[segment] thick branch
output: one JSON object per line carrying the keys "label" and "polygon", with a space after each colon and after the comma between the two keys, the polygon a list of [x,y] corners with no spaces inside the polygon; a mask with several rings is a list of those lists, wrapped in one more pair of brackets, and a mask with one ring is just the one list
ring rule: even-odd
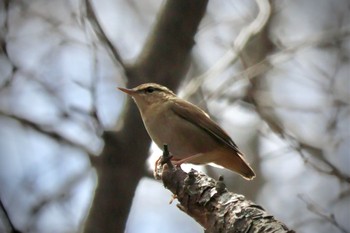
{"label": "thick branch", "polygon": [[129,67],[127,74],[129,78],[129,86],[134,86],[143,82],[151,80],[158,83],[165,85],[173,89],[178,86],[178,78],[184,76],[188,69],[190,62],[190,52],[195,42],[194,37],[197,31],[200,22],[205,12],[208,0],[194,0],[190,1],[182,0],[168,0],[164,5],[158,17],[152,32],[136,62]]}
{"label": "thick branch", "polygon": [[178,207],[194,219],[205,228],[207,233],[215,233],[219,232],[223,233],[232,232],[238,233],[253,232],[272,232],[276,233],[295,232],[288,229],[285,224],[277,220],[266,212],[263,208],[248,200],[244,196],[230,192],[226,189],[222,179],[216,181],[202,173],[192,170],[188,173],[184,172],[180,167],[168,169],[167,165],[163,166],[159,165],[156,176],[162,179],[164,186],[172,192],[176,196],[180,203]]}

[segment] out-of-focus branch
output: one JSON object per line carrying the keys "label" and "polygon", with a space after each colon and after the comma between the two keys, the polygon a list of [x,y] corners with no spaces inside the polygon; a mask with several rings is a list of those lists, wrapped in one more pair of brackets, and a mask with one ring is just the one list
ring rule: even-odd
{"label": "out-of-focus branch", "polygon": [[[251,103],[256,107],[256,111],[260,116],[270,127],[274,132],[280,135],[284,135],[284,130],[282,129],[281,124],[274,115],[271,109],[271,102],[267,99],[262,98],[260,90],[261,90],[261,75],[276,65],[281,63],[293,57],[294,53],[301,49],[312,46],[323,46],[342,40],[350,35],[350,27],[345,27],[332,30],[326,31],[302,41],[291,44],[289,44],[287,48],[283,47],[275,53],[276,45],[271,42],[267,34],[267,28],[264,28],[260,33],[255,36],[253,40],[249,41],[247,45],[242,52],[241,59],[245,69],[239,76],[249,80],[251,84],[244,101]],[[222,93],[222,90],[218,90],[217,93]],[[225,86],[232,84],[227,82]],[[266,105],[268,102],[270,105]]]}
{"label": "out-of-focus branch", "polygon": [[[265,58],[259,55],[258,49],[255,50],[256,57],[261,57],[262,60],[254,64],[253,63],[248,66],[243,70],[235,74],[229,79],[224,82],[212,93],[207,94],[205,100],[213,98],[225,96],[225,90],[229,87],[241,81],[250,80],[256,78],[265,73],[275,66],[284,62],[293,57],[298,50],[312,46],[324,46],[330,43],[342,40],[350,35],[350,27],[340,29],[327,31],[312,37],[304,41],[291,44],[284,48],[271,54],[268,51],[265,55]],[[264,47],[256,45],[255,48]],[[214,76],[209,76],[205,78],[213,77]],[[269,48],[267,44],[265,47]],[[185,92],[186,96],[189,95]],[[232,96],[226,96],[229,98]]]}
{"label": "out-of-focus branch", "polygon": [[[164,186],[172,192],[179,201],[178,207],[194,219],[205,228],[205,232],[209,233],[246,232],[295,232],[288,229],[285,224],[277,220],[266,212],[263,208],[245,198],[244,196],[229,192],[226,188],[221,176],[218,182],[207,176],[192,169],[189,173],[184,172],[180,167],[173,167],[168,158],[162,159],[166,165],[158,164],[155,176],[163,181]],[[166,156],[166,150],[164,150],[164,156]]]}
{"label": "out-of-focus branch", "polygon": [[[31,213],[31,217],[33,218],[39,215],[43,208],[49,204],[66,199],[69,197],[69,193],[81,182],[88,177],[88,176],[92,171],[92,167],[88,166],[78,173],[79,174],[74,175],[64,183],[63,183],[61,187],[57,188],[58,191],[51,194],[45,194],[38,198],[37,202],[32,206],[30,211]],[[32,227],[28,227],[28,229],[32,229]]]}
{"label": "out-of-focus branch", "polygon": [[259,10],[257,17],[247,26],[241,30],[239,34],[233,43],[233,47],[226,52],[223,57],[216,62],[212,67],[204,73],[198,77],[192,79],[185,88],[184,92],[185,94],[185,98],[191,95],[198,90],[198,89],[206,79],[218,77],[218,75],[224,71],[230,66],[236,62],[240,57],[242,52],[245,48],[248,42],[255,36],[263,30],[267,23],[271,13],[271,8],[269,0],[256,0]]}
{"label": "out-of-focus branch", "polygon": [[[287,153],[292,151],[297,152],[303,160],[305,164],[309,166],[315,170],[323,174],[333,176],[337,178],[341,182],[350,183],[350,176],[343,172],[325,157],[323,152],[321,149],[313,147],[305,143],[297,141],[298,139],[284,131],[283,130],[283,134],[278,135],[289,144],[288,146],[282,149],[279,149],[271,154],[270,152],[269,156],[270,158],[275,155],[279,154]],[[267,157],[263,156],[266,161]],[[265,136],[263,133],[260,135]]]}
{"label": "out-of-focus branch", "polygon": [[[57,203],[62,202],[62,203],[67,202],[71,196],[72,190],[90,174],[91,174],[92,170],[91,165],[87,165],[83,170],[76,174],[72,176],[64,183],[57,189],[57,191],[49,194],[45,193],[40,195],[40,193],[35,203],[31,206],[30,211],[30,219],[31,219],[28,223],[25,228],[28,229],[35,229],[35,224],[37,224],[39,217],[40,219],[41,214],[47,207],[53,203]],[[69,220],[72,219],[68,217],[65,219]]]}
{"label": "out-of-focus branch", "polygon": [[333,213],[329,213],[324,209],[319,206],[315,203],[306,195],[299,194],[298,196],[306,205],[308,209],[309,210],[323,219],[329,222],[337,228],[342,232],[345,233],[349,233],[349,231],[339,224],[335,217]]}
{"label": "out-of-focus branch", "polygon": [[93,7],[91,0],[85,0],[86,9],[87,17],[93,28],[99,40],[105,43],[107,47],[109,52],[111,52],[113,58],[125,69],[125,65],[115,45],[113,45],[111,41],[108,38],[100,24]]}
{"label": "out-of-focus branch", "polygon": [[[342,182],[350,183],[350,176],[344,173],[333,164],[327,159],[325,157],[321,149],[314,148],[304,143],[300,143],[298,146],[294,147],[295,150],[299,152],[300,155],[306,164],[307,164],[317,171],[327,175],[335,176],[336,177]],[[329,169],[323,168],[320,166],[315,162],[312,161],[316,160],[326,166]],[[304,152],[306,151],[311,152],[312,156],[312,159]],[[312,153],[316,151],[316,152],[318,154]]]}
{"label": "out-of-focus branch", "polygon": [[63,135],[46,126],[43,126],[37,123],[31,121],[20,116],[4,112],[0,110],[0,116],[8,117],[9,119],[13,119],[17,121],[27,127],[28,127],[33,130],[43,134],[59,142],[69,145],[73,147],[78,148],[90,155],[93,156],[94,151],[92,151],[84,145],[78,142],[74,141]]}
{"label": "out-of-focus branch", "polygon": [[13,223],[12,222],[10,217],[1,199],[0,200],[0,208],[3,213],[3,215],[6,221],[6,222],[7,223],[3,222],[9,226],[7,227],[11,230],[8,232],[15,233],[21,233],[21,231],[17,230]]}
{"label": "out-of-focus branch", "polygon": [[175,90],[179,83],[178,78],[184,76],[188,69],[190,64],[190,51],[195,43],[194,36],[197,31],[198,26],[205,12],[208,0],[198,0],[188,1],[180,0],[176,1],[168,0],[164,4],[159,14],[155,25],[142,50],[135,63],[129,65],[127,72],[128,80],[128,86],[132,87],[148,80],[151,80]]}

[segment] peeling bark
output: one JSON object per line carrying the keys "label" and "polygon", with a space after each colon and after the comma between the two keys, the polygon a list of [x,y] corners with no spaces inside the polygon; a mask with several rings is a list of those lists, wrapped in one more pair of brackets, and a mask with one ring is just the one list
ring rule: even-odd
{"label": "peeling bark", "polygon": [[[165,187],[171,191],[179,201],[178,207],[204,227],[206,233],[228,233],[232,232],[239,233],[255,232],[274,233],[293,233],[293,230],[289,230],[285,224],[277,220],[273,216],[269,214],[260,206],[248,200],[242,195],[229,192],[226,188],[222,177],[217,181],[209,177],[204,174],[192,169],[189,173],[184,172],[180,167],[173,167],[169,159],[164,160],[168,160],[164,166],[160,164],[157,167],[155,177],[162,180]],[[167,155],[165,148],[165,156]]]}

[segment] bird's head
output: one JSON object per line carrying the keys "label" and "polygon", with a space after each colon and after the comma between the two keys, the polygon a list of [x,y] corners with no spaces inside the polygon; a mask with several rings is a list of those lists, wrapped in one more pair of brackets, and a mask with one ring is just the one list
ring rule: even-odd
{"label": "bird's head", "polygon": [[141,111],[144,111],[152,105],[156,104],[158,105],[163,103],[167,101],[167,100],[177,96],[172,91],[165,87],[161,85],[154,83],[145,83],[131,89],[123,88],[119,87],[118,89],[126,93],[132,97]]}

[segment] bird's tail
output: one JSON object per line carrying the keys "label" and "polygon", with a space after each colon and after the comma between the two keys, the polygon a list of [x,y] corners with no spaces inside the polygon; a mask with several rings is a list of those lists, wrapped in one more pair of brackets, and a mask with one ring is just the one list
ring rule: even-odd
{"label": "bird's tail", "polygon": [[222,148],[205,153],[201,153],[176,161],[176,164],[179,165],[183,163],[190,163],[199,165],[202,164],[213,163],[220,166],[230,170],[239,174],[244,178],[248,180],[252,180],[255,176],[255,174],[253,170],[245,160],[242,153],[225,148]]}
{"label": "bird's tail", "polygon": [[239,153],[234,153],[233,154],[231,150],[229,154],[228,151],[223,151],[220,156],[217,156],[214,162],[214,163],[239,174],[244,178],[248,180],[252,180],[255,176],[255,173],[248,163],[245,160],[243,154]]}

